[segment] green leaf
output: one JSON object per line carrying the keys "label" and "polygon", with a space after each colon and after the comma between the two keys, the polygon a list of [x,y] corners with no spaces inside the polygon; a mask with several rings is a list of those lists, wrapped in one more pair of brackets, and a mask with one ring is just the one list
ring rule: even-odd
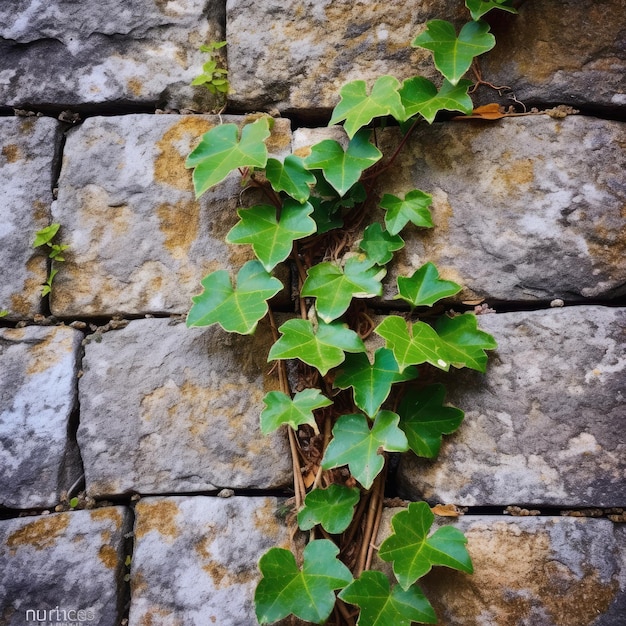
{"label": "green leaf", "polygon": [[365,347],[358,335],[344,324],[337,322],[327,324],[320,322],[316,332],[309,320],[293,319],[286,322],[278,329],[283,336],[271,347],[267,361],[296,358],[318,369],[323,376],[328,370],[340,364],[345,358],[345,352],[365,352]]}
{"label": "green leaf", "polygon": [[398,428],[399,416],[390,411],[380,411],[376,417],[371,431],[367,419],[363,414],[352,414],[340,416],[333,429],[333,438],[329,444],[322,460],[322,468],[326,470],[348,464],[352,476],[361,483],[365,489],[370,489],[374,480],[383,468],[384,462],[383,450],[393,452],[403,452],[409,448],[405,434]]}
{"label": "green leaf", "polygon": [[446,316],[440,318],[435,327],[441,341],[442,347],[441,353],[443,359],[449,361],[455,368],[466,367],[482,372],[486,372],[487,354],[483,351],[497,348],[497,344],[493,336],[477,328],[477,317],[472,313],[466,313],[451,318]]}
{"label": "green leaf", "polygon": [[336,558],[340,550],[331,541],[324,539],[311,541],[303,551],[304,560],[302,570],[298,568],[293,554],[288,550],[280,548],[272,548],[260,558],[259,568],[263,576],[256,589],[255,596],[256,615],[260,624],[271,623],[292,614],[306,621],[320,624],[325,622],[333,609],[335,602],[334,590],[342,588],[352,581],[352,576],[347,567]]}
{"label": "green leaf", "polygon": [[409,277],[398,277],[397,281],[399,292],[395,299],[400,298],[408,302],[414,306],[431,306],[440,299],[451,296],[457,293],[461,290],[461,286],[452,281],[444,280],[439,278],[439,273],[435,265],[431,262],[427,262]]}
{"label": "green leaf", "polygon": [[314,174],[305,168],[303,159],[294,155],[289,155],[284,159],[284,163],[272,158],[268,159],[266,167],[266,176],[272,187],[277,193],[283,191],[302,204],[307,201],[310,195],[310,185],[314,185],[316,181]]}
{"label": "green leaf", "polygon": [[291,252],[294,240],[302,238],[314,233],[317,227],[314,221],[310,216],[314,210],[310,203],[301,204],[290,198],[286,198],[278,221],[276,207],[269,205],[259,205],[251,208],[238,210],[240,221],[231,229],[226,238],[227,243],[240,244],[251,244],[257,257],[268,272],[272,270],[277,264],[285,260]]}
{"label": "green leaf", "polygon": [[382,404],[387,398],[394,383],[410,380],[416,378],[418,374],[416,368],[410,367],[401,372],[397,362],[392,352],[385,348],[379,348],[374,355],[374,364],[370,363],[368,356],[364,353],[346,355],[346,359],[338,371],[334,381],[334,386],[342,389],[353,388],[355,405],[372,418],[377,414]]}
{"label": "green leaf", "polygon": [[404,81],[400,93],[405,110],[407,119],[418,113],[422,115],[429,123],[433,122],[438,112],[442,110],[458,111],[468,115],[473,111],[473,103],[467,92],[472,83],[468,80],[460,80],[457,85],[453,85],[445,79],[439,91],[433,83],[424,77],[417,76]]}
{"label": "green leaf", "polygon": [[380,223],[375,222],[366,228],[359,246],[366,253],[368,258],[380,265],[388,263],[393,257],[393,252],[401,249],[405,244],[404,240],[398,235],[393,235],[383,229]]}
{"label": "green leaf", "polygon": [[433,624],[437,622],[437,618],[433,608],[420,589],[416,585],[404,591],[398,584],[391,589],[389,579],[381,572],[369,570],[362,573],[360,577],[340,592],[339,598],[348,603],[358,606],[361,610],[356,626],[410,626],[415,622],[420,623]]}
{"label": "green leaf", "polygon": [[204,292],[192,298],[193,304],[188,314],[186,322],[187,326],[206,326],[217,323],[226,331],[247,334],[253,333],[259,320],[266,314],[268,309],[267,300],[277,294],[282,287],[282,283],[276,278],[269,275],[258,261],[253,260],[244,264],[237,274],[236,289],[232,285],[227,270],[220,270],[207,275],[201,282]]}
{"label": "green leaf", "polygon": [[404,111],[398,91],[400,83],[394,76],[380,76],[376,81],[369,96],[366,92],[366,82],[362,80],[355,80],[344,85],[341,89],[341,100],[334,110],[328,126],[332,126],[345,119],[344,129],[351,139],[359,129],[370,123],[373,118],[382,116],[391,115],[397,119],[403,119]]}
{"label": "green leaf", "polygon": [[516,14],[517,10],[511,6],[511,0],[466,0],[465,5],[470,11],[473,20],[478,20],[486,13],[493,9],[499,9]]}
{"label": "green leaf", "polygon": [[333,229],[342,227],[344,223],[343,217],[341,216],[340,209],[334,201],[324,200],[322,198],[310,196],[309,201],[313,206],[314,210],[312,214],[312,218],[315,222],[317,226],[317,234],[323,234]]}
{"label": "green leaf", "polygon": [[269,122],[267,117],[262,117],[242,129],[240,140],[237,124],[225,124],[214,127],[203,135],[199,144],[188,156],[184,166],[188,168],[194,168],[193,179],[196,197],[200,196],[211,187],[224,180],[229,173],[235,169],[249,167],[261,168],[265,167],[268,156],[265,141],[270,135]]}
{"label": "green leaf", "polygon": [[365,298],[383,294],[381,281],[387,270],[376,265],[363,254],[357,257],[350,257],[343,268],[331,262],[322,262],[310,268],[307,272],[307,277],[301,289],[301,295],[307,297],[316,297],[316,307],[319,317],[328,323],[342,315],[348,308],[353,297]]}
{"label": "green leaf", "polygon": [[356,488],[349,488],[343,485],[332,484],[326,489],[314,489],[306,496],[304,508],[297,514],[299,528],[304,531],[309,530],[319,523],[329,534],[339,534],[345,531],[352,520],[354,509],[360,498],[360,490]]}
{"label": "green leaf", "polygon": [[310,169],[321,169],[327,182],[342,196],[358,181],[363,171],[375,164],[383,155],[369,140],[370,130],[364,129],[355,134],[351,140],[345,152],[337,141],[328,139],[322,141],[312,147],[310,155],[305,159],[305,166]]}
{"label": "green leaf", "polygon": [[445,387],[440,384],[433,384],[419,390],[415,389],[409,391],[404,397],[398,409],[400,417],[400,427],[406,434],[410,448],[416,455],[432,459],[438,455],[443,434],[451,434],[459,427],[464,417],[463,411],[455,407],[444,405]]}
{"label": "green leaf", "polygon": [[35,235],[35,239],[33,243],[33,247],[38,247],[47,244],[54,238],[58,231],[60,227],[60,223],[54,223],[49,226],[44,228],[37,231]]}
{"label": "green leaf", "polygon": [[266,435],[276,430],[285,423],[296,431],[301,424],[307,424],[316,428],[313,410],[334,404],[318,390],[310,388],[295,393],[293,399],[279,391],[272,391],[266,394],[263,400],[266,407],[261,413],[260,419],[262,435]]}
{"label": "green leaf", "polygon": [[417,580],[430,571],[433,566],[441,565],[468,573],[473,573],[472,562],[466,548],[467,539],[459,529],[448,526],[440,528],[431,536],[427,536],[435,516],[426,502],[412,502],[407,509],[396,514],[391,522],[394,533],[381,544],[378,555],[386,562],[393,561],[393,570],[402,588],[407,589]]}
{"label": "green leaf", "polygon": [[473,21],[464,25],[457,38],[454,25],[444,20],[433,20],[426,23],[426,31],[421,34],[412,42],[412,46],[425,48],[433,52],[435,66],[451,84],[456,85],[471,65],[474,58],[492,49],[495,45],[495,37],[489,33],[489,26],[486,22],[478,21]]}
{"label": "green leaf", "polygon": [[427,324],[422,322],[410,323],[398,316],[390,315],[373,331],[386,340],[386,347],[391,349],[402,372],[408,365],[418,365],[426,362],[446,371],[450,368],[450,362],[442,358],[442,345],[439,336],[435,330]]}
{"label": "green leaf", "polygon": [[73,498],[69,500],[69,506],[73,509],[74,509],[78,506],[79,502],[79,498],[77,497],[73,497]]}
{"label": "green leaf", "polygon": [[9,312],[8,310],[0,310],[0,318],[8,316]]}
{"label": "green leaf", "polygon": [[362,183],[358,182],[350,188],[343,197],[339,197],[334,189],[325,180],[321,172],[318,171],[316,178],[316,190],[321,197],[311,196],[309,200],[314,207],[314,211],[312,216],[316,223],[318,228],[317,233],[321,234],[342,226],[344,222],[342,212],[344,209],[348,210],[365,201],[367,197],[365,189]]}
{"label": "green leaf", "polygon": [[406,194],[404,200],[396,196],[389,194],[385,194],[380,202],[380,206],[387,211],[385,218],[385,222],[387,230],[391,235],[397,235],[409,221],[419,227],[429,228],[433,226],[432,218],[429,209],[432,202],[432,196],[420,190],[413,190]]}

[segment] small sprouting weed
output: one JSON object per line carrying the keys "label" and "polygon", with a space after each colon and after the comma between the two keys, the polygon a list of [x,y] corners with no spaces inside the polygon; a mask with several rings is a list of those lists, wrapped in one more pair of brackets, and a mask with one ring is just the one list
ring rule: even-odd
{"label": "small sprouting weed", "polygon": [[202,73],[191,82],[191,86],[197,86],[204,85],[213,94],[222,94],[225,96],[229,90],[229,83],[227,77],[228,73],[227,69],[220,67],[222,63],[221,59],[214,53],[219,49],[226,45],[226,41],[212,42],[206,45],[199,46],[200,51],[209,54],[209,59],[203,64]]}
{"label": "small sprouting weed", "polygon": [[48,256],[51,260],[51,265],[49,274],[46,282],[42,285],[41,296],[44,297],[52,292],[52,282],[58,271],[54,266],[55,262],[64,262],[65,258],[62,254],[65,250],[69,248],[69,244],[60,244],[52,243],[52,241],[57,234],[60,228],[60,224],[54,223],[49,226],[42,229],[36,232],[33,247],[47,246],[49,250]]}

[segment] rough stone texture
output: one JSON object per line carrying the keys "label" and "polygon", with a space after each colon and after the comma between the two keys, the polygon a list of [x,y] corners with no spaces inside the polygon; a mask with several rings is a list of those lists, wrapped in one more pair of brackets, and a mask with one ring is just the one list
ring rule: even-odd
{"label": "rough stone texture", "polygon": [[52,190],[53,163],[55,155],[55,148],[60,124],[49,118],[2,118],[0,122],[0,265],[3,277],[0,283],[0,310],[9,310],[8,319],[14,319],[32,317],[41,311],[41,284],[46,281],[46,254],[31,247],[36,231],[49,225]]}
{"label": "rough stone texture", "polygon": [[[236,209],[241,201],[240,177],[235,174],[203,195],[199,201],[194,198],[191,170],[184,169],[185,159],[203,133],[221,121],[217,116],[130,115],[119,117],[92,117],[68,137],[59,185],[58,199],[53,209],[54,219],[66,227],[64,237],[71,247],[56,278],[51,307],[54,315],[71,316],[157,313],[186,313],[191,305],[191,296],[201,291],[200,281],[208,273],[217,269],[235,270],[253,255],[249,246],[230,246],[224,242],[225,235],[238,220]],[[291,138],[288,120],[276,120],[268,146],[273,155],[289,154]],[[222,121],[242,124],[249,118],[222,116]]]}
{"label": "rough stone texture", "polygon": [[223,25],[224,14],[223,3],[217,0],[94,0],[78,3],[73,0],[18,0],[0,5],[0,106],[72,108],[100,105],[110,107],[128,105],[188,107],[205,110],[208,103],[206,88],[189,88],[190,81],[199,74],[207,56],[198,50],[200,45],[224,38]]}
{"label": "rough stone texture", "polygon": [[456,434],[445,438],[438,460],[427,461],[408,454],[402,457],[398,479],[399,489],[413,499],[472,505],[532,504],[552,506],[622,506],[626,500],[626,437],[624,385],[626,365],[626,309],[592,306],[480,316],[480,328],[494,335],[500,346],[492,355],[486,375],[462,370],[448,380],[448,401],[466,411],[465,420]]}
{"label": "rough stone texture", "polygon": [[59,502],[61,490],[69,488],[80,475],[81,471],[75,442],[68,437],[70,418],[76,403],[76,379],[78,358],[82,333],[66,327],[45,328],[32,326],[20,329],[0,329],[0,357],[2,364],[0,371],[0,504],[7,507],[24,508],[51,506]]}
{"label": "rough stone texture", "polygon": [[[84,611],[82,623],[98,624],[98,626],[118,626],[122,617],[125,595],[122,579],[124,572],[124,536],[130,529],[130,516],[127,509],[120,506],[0,521],[0,622],[6,626],[21,626],[32,623],[40,624],[79,623],[78,619],[67,619],[69,611]],[[34,617],[26,611],[39,611]],[[69,617],[78,617],[77,613],[69,613]]]}
{"label": "rough stone texture", "polygon": [[81,415],[78,437],[86,473],[87,490],[90,496],[134,491],[145,494],[201,491],[224,487],[239,488],[271,488],[289,484],[291,477],[291,463],[286,437],[282,431],[266,438],[260,434],[259,419],[264,392],[277,387],[277,382],[267,375],[270,366],[265,362],[272,338],[268,327],[260,325],[254,338],[229,335],[217,327],[206,329],[187,329],[184,324],[173,325],[165,319],[132,321],[126,328],[103,335],[101,342],[93,341],[86,346],[82,377],[79,384]]}
{"label": "rough stone texture", "polygon": [[626,188],[624,184],[626,124],[574,115],[558,121],[542,115],[503,120],[495,123],[467,122],[436,124],[417,132],[403,151],[397,165],[380,183],[380,191],[401,196],[415,187],[433,195],[432,215],[436,228],[427,230],[409,227],[401,233],[408,244],[396,255],[398,261],[387,280],[387,298],[396,294],[395,275],[409,275],[428,259],[438,266],[443,276],[466,286],[461,298],[483,297],[496,300],[606,299],[626,294]]}
{"label": "rough stone texture", "polygon": [[[442,626],[621,626],[626,612],[626,546],[623,528],[604,519],[555,517],[497,518],[490,516],[465,516],[453,522],[447,517],[440,524],[452,523],[466,534],[468,541],[468,550],[474,563],[474,575],[468,575],[445,568],[436,568],[419,583],[434,607]],[[378,536],[377,546],[391,533],[390,519],[399,509],[386,509]],[[374,567],[390,572],[389,565],[375,558]]]}
{"label": "rough stone texture", "polygon": [[136,509],[135,537],[136,541],[131,571],[131,591],[130,626],[149,624],[184,624],[188,626],[204,626],[212,624],[223,626],[239,626],[256,623],[253,600],[254,590],[260,577],[256,562],[272,546],[289,548],[289,532],[277,513],[281,501],[275,498],[232,497],[227,499],[199,497],[144,498],[138,503]]}

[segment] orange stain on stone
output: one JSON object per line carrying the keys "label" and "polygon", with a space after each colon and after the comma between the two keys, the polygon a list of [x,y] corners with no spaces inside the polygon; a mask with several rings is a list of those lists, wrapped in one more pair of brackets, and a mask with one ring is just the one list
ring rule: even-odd
{"label": "orange stain on stone", "polygon": [[56,515],[50,515],[39,518],[32,522],[27,524],[10,535],[7,540],[7,544],[12,554],[16,552],[18,547],[23,546],[31,546],[38,550],[40,550],[51,547],[57,539],[61,537],[68,527],[70,519],[68,513],[63,513]]}
{"label": "orange stain on stone", "polygon": [[114,569],[118,566],[119,560],[117,552],[112,546],[108,545],[102,545],[99,550],[98,555],[103,564],[109,569]]}
{"label": "orange stain on stone", "polygon": [[157,214],[159,221],[159,227],[165,238],[164,245],[173,258],[180,260],[187,260],[192,245],[198,236],[200,223],[200,207],[198,202],[181,200],[174,205],[165,203],[157,206]]}
{"label": "orange stain on stone", "polygon": [[170,500],[162,500],[164,501],[153,502],[139,501],[136,507],[137,521],[135,531],[135,538],[140,539],[152,531],[155,531],[166,537],[175,538],[179,533],[179,529],[176,523],[176,518],[179,514],[179,510],[177,504]]}
{"label": "orange stain on stone", "polygon": [[15,144],[8,144],[2,147],[1,153],[5,158],[8,163],[13,163],[23,158],[21,150],[19,146]]}

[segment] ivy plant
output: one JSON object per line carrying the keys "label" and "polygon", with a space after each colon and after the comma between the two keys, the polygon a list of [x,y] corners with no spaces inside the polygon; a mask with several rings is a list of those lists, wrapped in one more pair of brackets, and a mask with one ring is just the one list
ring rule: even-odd
{"label": "ivy plant", "polygon": [[60,223],[54,223],[49,226],[42,229],[36,232],[33,247],[38,247],[45,246],[49,249],[48,256],[50,260],[50,267],[46,283],[42,284],[41,295],[43,297],[51,293],[53,280],[58,272],[57,264],[66,261],[62,253],[69,248],[69,244],[58,244],[53,242],[60,228]]}
{"label": "ivy plant", "polygon": [[[308,156],[270,157],[266,144],[272,129],[272,118],[261,117],[239,129],[235,124],[222,124],[206,132],[186,160],[198,197],[233,173],[241,175],[243,185],[261,190],[264,202],[238,209],[239,220],[225,238],[230,244],[251,246],[256,259],[245,263],[235,278],[223,269],[207,275],[187,317],[187,326],[220,325],[225,331],[251,335],[267,314],[275,338],[267,357],[278,373],[279,388],[266,393],[259,424],[263,435],[282,429],[289,435],[294,465],[294,520],[310,537],[301,557],[283,548],[271,548],[260,560],[261,579],[255,593],[256,616],[262,625],[292,615],[311,622],[381,626],[436,622],[436,614],[417,583],[435,565],[472,573],[465,535],[451,526],[430,532],[434,517],[427,502],[415,502],[392,518],[393,534],[379,546],[380,559],[391,562],[397,583],[370,568],[383,502],[385,477],[390,454],[408,452],[426,458],[437,457],[443,437],[456,431],[463,419],[463,410],[446,405],[444,385],[419,383],[423,369],[468,368],[485,372],[488,352],[497,346],[492,336],[479,329],[473,312],[421,316],[461,290],[460,285],[441,277],[434,263],[425,263],[410,276],[397,277],[397,298],[409,313],[376,319],[367,300],[382,296],[387,264],[404,245],[401,233],[409,224],[422,229],[433,228],[430,193],[416,188],[398,196],[386,191],[382,177],[420,120],[431,124],[442,110],[471,114],[470,80],[462,78],[476,57],[494,47],[495,40],[482,16],[493,8],[514,12],[508,0],[465,0],[472,18],[459,32],[448,22],[433,19],[411,44],[430,50],[442,78],[440,88],[420,75],[401,81],[392,76],[380,76],[370,88],[360,79],[344,85],[329,125],[342,123],[347,142],[325,139],[311,146]],[[278,325],[269,301],[284,287],[273,273],[285,261],[292,268],[296,284],[291,286],[298,314]],[[387,161],[373,139],[373,128],[387,126],[391,117],[405,136]],[[367,337],[374,332],[385,345],[369,351]]]}

